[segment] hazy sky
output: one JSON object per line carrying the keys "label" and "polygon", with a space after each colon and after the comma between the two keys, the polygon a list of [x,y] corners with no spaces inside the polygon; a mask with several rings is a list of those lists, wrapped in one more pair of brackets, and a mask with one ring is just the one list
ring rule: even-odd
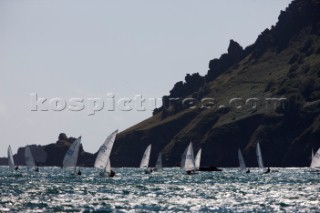
{"label": "hazy sky", "polygon": [[31,93],[37,93],[38,97],[51,98],[63,98],[67,100],[71,98],[106,98],[108,93],[113,93],[116,99],[126,97],[133,98],[137,93],[146,98],[161,97],[169,93],[175,83],[184,79],[186,74],[198,72],[202,75],[207,73],[209,61],[227,51],[229,40],[234,39],[244,47],[254,42],[259,34],[265,29],[276,23],[279,12],[287,7],[291,0],[270,0],[266,1],[254,0],[157,0],[116,0],[112,1],[104,0],[33,0],[29,1],[15,0],[0,0],[0,134],[1,143],[0,156],[6,156],[7,146],[11,144],[14,154],[19,147],[29,144],[47,144],[56,142],[59,133],[63,132],[70,136],[81,136],[85,151],[96,152],[110,132],[116,129],[123,130],[152,115],[152,110],[142,111],[102,110],[89,117],[87,107],[88,101],[84,102],[85,109],[81,111],[64,110],[60,111],[31,111],[32,103]]}

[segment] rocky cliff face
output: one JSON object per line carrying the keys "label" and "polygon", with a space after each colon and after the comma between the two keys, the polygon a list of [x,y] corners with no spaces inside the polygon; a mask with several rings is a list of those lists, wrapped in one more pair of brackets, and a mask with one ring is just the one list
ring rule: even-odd
{"label": "rocky cliff face", "polygon": [[[208,74],[201,77],[198,73],[185,76],[185,80],[175,84],[169,95],[163,97],[163,106],[155,110],[152,117],[128,129],[120,134],[115,143],[111,159],[114,166],[138,166],[142,155],[148,144],[152,143],[151,165],[155,164],[158,153],[163,152],[165,166],[174,166],[179,164],[181,155],[189,142],[193,142],[195,151],[202,147],[202,165],[231,166],[238,166],[237,153],[238,148],[242,149],[248,166],[256,166],[255,146],[257,141],[261,142],[262,150],[266,164],[272,166],[308,166],[310,162],[311,149],[316,150],[320,145],[320,79],[320,2],[315,0],[294,0],[286,10],[281,12],[277,24],[259,35],[255,43],[244,49],[236,42],[231,39],[228,51],[219,58],[210,61]],[[214,98],[213,102],[203,104],[203,98]],[[195,103],[190,104],[183,101],[184,98],[191,98]],[[270,98],[278,98],[278,105],[274,106]]]}

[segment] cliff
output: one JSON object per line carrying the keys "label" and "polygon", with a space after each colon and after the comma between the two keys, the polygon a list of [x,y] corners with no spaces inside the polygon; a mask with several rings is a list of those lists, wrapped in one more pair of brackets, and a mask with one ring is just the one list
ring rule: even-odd
{"label": "cliff", "polygon": [[[163,152],[165,166],[174,166],[179,164],[181,155],[189,142],[193,142],[195,151],[202,147],[202,165],[231,166],[238,166],[237,152],[238,148],[242,149],[248,166],[257,166],[255,152],[256,141],[260,140],[265,163],[271,166],[309,166],[312,149],[316,150],[320,145],[320,100],[320,2],[315,0],[294,0],[285,11],[281,11],[277,24],[262,32],[253,45],[243,48],[232,39],[227,52],[218,59],[210,60],[208,73],[204,76],[197,74],[187,74],[184,81],[177,82],[168,95],[163,97],[163,106],[154,110],[153,116],[130,128],[121,133],[117,138],[111,158],[113,166],[138,166],[141,157],[148,144],[152,143],[151,165],[155,164],[158,153]],[[283,98],[284,102],[280,101],[276,107],[269,98]],[[202,98],[210,98],[211,102],[204,104]],[[188,97],[192,102],[183,100]]]}

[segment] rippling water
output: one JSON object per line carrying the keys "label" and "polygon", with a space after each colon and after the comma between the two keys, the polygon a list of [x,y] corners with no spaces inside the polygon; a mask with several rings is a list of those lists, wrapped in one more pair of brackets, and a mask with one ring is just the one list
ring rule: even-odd
{"label": "rippling water", "polygon": [[115,211],[119,212],[178,211],[212,211],[225,212],[262,211],[266,212],[279,211],[320,212],[320,174],[311,172],[306,168],[295,168],[285,169],[279,168],[279,172],[262,175],[256,170],[249,174],[238,173],[236,169],[226,169],[222,172],[204,172],[193,175],[184,175],[179,168],[165,169],[161,172],[145,175],[141,169],[121,168],[115,169],[117,176],[112,179],[99,177],[97,172],[93,169],[82,169],[83,176],[79,177],[72,176],[67,172],[63,172],[58,168],[40,168],[40,174],[28,173],[23,167],[21,173],[13,174],[5,167],[0,167],[0,212],[70,212]]}

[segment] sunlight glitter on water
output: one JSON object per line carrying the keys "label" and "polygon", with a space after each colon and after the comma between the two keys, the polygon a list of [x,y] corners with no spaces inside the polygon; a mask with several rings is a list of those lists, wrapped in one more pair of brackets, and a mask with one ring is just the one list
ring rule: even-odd
{"label": "sunlight glitter on water", "polygon": [[303,212],[307,211],[320,212],[320,189],[319,182],[320,174],[309,172],[307,168],[295,168],[285,169],[279,168],[280,172],[262,175],[256,170],[249,174],[237,173],[238,169],[226,169],[222,172],[205,172],[190,176],[184,175],[180,169],[176,168],[165,169],[161,172],[145,175],[142,170],[131,168],[116,168],[117,176],[112,179],[99,177],[97,171],[89,168],[82,169],[83,175],[79,177],[70,176],[68,172],[63,172],[57,168],[42,168],[39,174],[29,174],[22,168],[21,174],[13,174],[5,167],[0,167],[0,190],[1,195],[0,212],[53,212],[112,211],[130,212],[135,211],[207,211],[230,212],[257,211],[261,212],[284,211],[290,212],[295,211]]}

